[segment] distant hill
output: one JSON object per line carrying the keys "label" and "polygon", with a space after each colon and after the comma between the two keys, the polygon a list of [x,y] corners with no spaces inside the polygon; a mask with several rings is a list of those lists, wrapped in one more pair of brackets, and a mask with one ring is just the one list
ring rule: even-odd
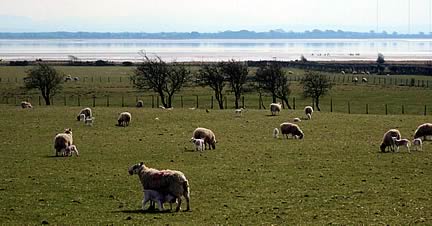
{"label": "distant hill", "polygon": [[287,32],[279,29],[277,30],[271,30],[267,32],[258,32],[245,30],[235,31],[226,31],[214,33],[184,32],[167,32],[153,33],[131,32],[46,32],[32,32],[14,33],[0,32],[0,39],[374,39],[393,38],[398,39],[415,38],[417,39],[432,38],[432,34],[419,33],[417,34],[399,34],[395,32],[391,33],[384,32],[378,33],[372,32],[355,32],[336,30],[338,31],[328,30],[323,31],[315,29],[316,30],[301,32]]}

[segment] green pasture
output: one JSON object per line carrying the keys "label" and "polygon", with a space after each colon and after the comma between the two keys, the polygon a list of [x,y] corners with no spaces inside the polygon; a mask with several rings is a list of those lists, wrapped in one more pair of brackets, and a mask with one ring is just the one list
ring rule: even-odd
{"label": "green pasture", "polygon": [[[44,223],[64,225],[96,224],[177,225],[246,225],[343,224],[353,225],[388,224],[393,225],[432,224],[431,190],[432,147],[430,142],[424,142],[423,151],[408,153],[403,147],[399,153],[379,153],[379,145],[383,135],[389,128],[399,128],[403,137],[411,139],[415,129],[419,124],[432,121],[432,116],[409,115],[376,115],[314,112],[312,120],[299,123],[305,134],[304,140],[272,138],[272,130],[281,123],[303,115],[302,110],[283,110],[279,116],[270,117],[268,110],[249,110],[237,118],[232,110],[212,110],[208,113],[203,109],[192,110],[175,108],[170,111],[160,109],[124,107],[93,107],[95,119],[94,127],[89,127],[75,120],[80,107],[64,106],[36,106],[32,110],[10,105],[0,105],[0,168],[2,175],[0,186],[0,224],[13,225],[32,225]],[[127,167],[143,160],[148,166],[160,169],[174,169],[184,172],[191,185],[191,212],[141,212],[142,189],[137,176],[128,176]],[[53,137],[65,128],[72,128],[74,141],[80,152],[80,157],[54,157]],[[218,142],[215,150],[195,152],[189,140],[195,127],[206,127],[214,130]],[[115,126],[117,115],[124,110],[132,113],[132,121],[129,127],[124,128]]]}

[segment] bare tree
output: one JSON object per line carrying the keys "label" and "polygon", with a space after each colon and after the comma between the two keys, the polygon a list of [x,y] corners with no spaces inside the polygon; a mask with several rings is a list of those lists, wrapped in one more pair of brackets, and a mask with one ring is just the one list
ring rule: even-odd
{"label": "bare tree", "polygon": [[234,93],[235,97],[235,108],[239,108],[239,103],[241,96],[243,92],[243,87],[247,80],[248,71],[248,67],[245,63],[234,61],[236,60],[230,60],[232,61],[224,62],[220,63],[223,72],[230,84],[231,88]]}
{"label": "bare tree", "polygon": [[28,76],[24,78],[25,88],[30,89],[39,89],[43,98],[44,98],[46,105],[52,105],[50,100],[62,87],[63,80],[63,75],[52,67],[48,65],[41,63],[26,72]]}
{"label": "bare tree", "polygon": [[134,82],[134,86],[139,89],[149,89],[159,94],[162,103],[164,107],[168,108],[172,107],[172,99],[175,93],[181,90],[181,89],[190,77],[190,71],[183,65],[176,63],[167,64],[159,57],[154,58],[156,59],[151,59],[145,56],[144,62],[135,69],[134,75],[131,76],[131,78]]}
{"label": "bare tree", "polygon": [[329,78],[325,75],[320,73],[314,72],[306,72],[305,76],[302,80],[301,83],[303,86],[303,96],[306,97],[310,97],[314,100],[317,110],[320,111],[320,106],[319,108],[320,100],[321,96],[325,96],[332,87],[332,85]]}
{"label": "bare tree", "polygon": [[258,84],[258,88],[260,88],[265,91],[271,93],[273,103],[276,103],[278,98],[283,100],[289,109],[291,109],[289,102],[289,96],[291,92],[288,79],[285,74],[280,64],[276,62],[271,62],[267,64],[260,66],[257,71],[255,79]]}
{"label": "bare tree", "polygon": [[223,90],[226,84],[226,79],[222,70],[221,64],[216,65],[214,64],[208,64],[203,67],[199,71],[202,82],[202,84],[206,85],[213,89],[215,94],[215,97],[218,102],[219,107],[220,109],[224,109],[223,100]]}

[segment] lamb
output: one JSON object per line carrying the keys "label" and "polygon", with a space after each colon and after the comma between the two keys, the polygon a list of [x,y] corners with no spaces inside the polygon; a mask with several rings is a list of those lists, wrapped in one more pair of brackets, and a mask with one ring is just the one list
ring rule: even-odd
{"label": "lamb", "polygon": [[412,143],[415,148],[416,152],[418,150],[422,151],[422,140],[419,138],[415,138],[417,139],[414,139]]}
{"label": "lamb", "polygon": [[358,82],[358,78],[356,77],[354,77],[352,81],[352,82],[357,83]]}
{"label": "lamb", "polygon": [[159,192],[155,190],[144,190],[144,195],[142,203],[142,209],[145,210],[145,206],[148,201],[152,202],[150,203],[150,207],[153,201],[154,202],[158,203],[158,207],[160,211],[164,211],[163,203],[168,202],[170,205],[170,210],[172,210],[172,203],[176,203],[177,202],[175,197],[169,194],[164,194]]}
{"label": "lamb", "polygon": [[425,123],[421,125],[415,130],[414,139],[419,138],[424,139],[422,140],[427,140],[428,135],[429,136],[432,136],[432,123]]}
{"label": "lamb", "polygon": [[410,148],[411,142],[407,139],[397,139],[396,137],[392,137],[394,143],[396,147],[396,152],[399,152],[399,147],[401,146],[405,146],[407,148],[408,152],[410,152]]}
{"label": "lamb", "polygon": [[124,112],[120,113],[120,114],[118,118],[118,126],[124,126],[122,127],[128,126],[131,120],[131,113],[127,112]]}
{"label": "lamb", "polygon": [[21,104],[21,106],[23,109],[28,108],[33,108],[30,102],[24,101],[22,101]]}
{"label": "lamb", "polygon": [[92,126],[93,126],[93,123],[95,118],[93,117],[86,117],[84,121],[85,123],[85,125]]}
{"label": "lamb", "polygon": [[137,109],[138,108],[142,108],[144,104],[142,100],[138,100],[136,104]]}
{"label": "lamb", "polygon": [[92,117],[92,110],[89,108],[84,108],[83,110],[82,108],[77,117],[77,121],[80,121],[81,117],[80,119],[81,116],[79,115],[84,114],[86,118],[88,117]]}
{"label": "lamb", "polygon": [[215,136],[215,134],[210,129],[204,128],[196,128],[193,133],[192,138],[199,139],[204,139],[205,143],[205,149],[207,148],[207,144],[209,149],[215,149],[215,145],[217,142]]}
{"label": "lamb", "polygon": [[304,109],[304,111],[308,120],[311,120],[311,117],[313,112],[313,108],[310,106],[306,106]]}
{"label": "lamb", "polygon": [[301,122],[301,119],[299,118],[295,118],[294,117],[293,122]]}
{"label": "lamb", "polygon": [[240,116],[242,116],[242,112],[246,110],[243,108],[239,108],[241,109],[236,109],[235,111],[235,115]]}
{"label": "lamb", "polygon": [[187,207],[186,211],[190,211],[190,192],[189,183],[185,176],[182,172],[173,170],[159,170],[151,168],[146,167],[143,162],[130,166],[127,172],[131,175],[137,174],[143,187],[143,190],[155,190],[163,194],[169,194],[175,197],[178,201],[176,211],[179,211],[182,203],[181,197],[182,195],[186,199]]}
{"label": "lamb", "polygon": [[274,128],[273,133],[273,138],[278,139],[279,137],[279,132],[278,128]]}
{"label": "lamb", "polygon": [[393,137],[395,137],[399,140],[401,138],[401,134],[400,134],[399,130],[395,129],[390,129],[384,134],[382,142],[380,146],[381,153],[382,152],[386,152],[386,148],[389,147],[391,151],[394,151],[395,143],[393,139]]}
{"label": "lamb", "polygon": [[270,108],[272,116],[275,116],[278,112],[279,114],[282,108],[282,104],[280,103],[272,103],[271,105],[270,103]]}
{"label": "lamb", "polygon": [[77,157],[79,156],[79,152],[75,145],[70,145],[66,147],[65,150],[65,156],[73,156],[74,152]]}
{"label": "lamb", "polygon": [[192,137],[191,140],[191,141],[195,146],[196,151],[203,151],[205,148],[205,140],[203,139],[196,139]]}
{"label": "lamb", "polygon": [[79,117],[79,121],[85,121],[86,117],[86,115],[84,114],[80,114]]}
{"label": "lamb", "polygon": [[367,83],[368,82],[367,78],[363,77],[362,80],[363,83]]}
{"label": "lamb", "polygon": [[303,131],[302,131],[298,125],[291,123],[287,122],[280,124],[280,128],[282,135],[285,135],[287,139],[289,138],[288,135],[290,134],[294,137],[296,138],[303,139],[304,135]]}
{"label": "lamb", "polygon": [[73,144],[72,129],[68,129],[70,128],[66,129],[65,129],[64,133],[57,134],[54,139],[54,147],[56,151],[56,156],[59,156],[59,154],[63,155],[65,153],[65,149],[69,146]]}

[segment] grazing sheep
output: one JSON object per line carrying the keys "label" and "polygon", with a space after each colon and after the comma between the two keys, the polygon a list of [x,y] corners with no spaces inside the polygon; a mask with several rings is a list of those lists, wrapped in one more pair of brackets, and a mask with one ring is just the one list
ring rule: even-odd
{"label": "grazing sheep", "polygon": [[144,104],[142,100],[138,100],[136,104],[137,109],[138,108],[142,108]]}
{"label": "grazing sheep", "polygon": [[410,148],[411,142],[407,139],[397,139],[396,137],[392,137],[394,143],[396,147],[396,152],[399,152],[399,147],[401,146],[405,146],[407,148],[408,152],[410,152]]}
{"label": "grazing sheep", "polygon": [[288,140],[289,137],[287,136],[290,134],[294,137],[296,138],[303,139],[304,135],[303,131],[302,131],[298,125],[292,123],[286,122],[287,123],[283,123],[280,125],[280,129],[283,136],[284,134]]}
{"label": "grazing sheep", "polygon": [[412,143],[415,148],[416,152],[418,150],[422,151],[422,140],[419,138],[415,138],[417,139],[414,139]]}
{"label": "grazing sheep", "polygon": [[352,80],[352,82],[357,83],[358,82],[358,78],[356,77],[355,76]]}
{"label": "grazing sheep", "polygon": [[215,134],[210,129],[202,128],[196,128],[193,133],[192,138],[199,139],[204,139],[205,143],[205,149],[207,149],[207,144],[209,149],[215,149],[215,145],[217,142],[215,136]]}
{"label": "grazing sheep", "polygon": [[79,81],[80,80],[79,77],[74,77],[73,80],[75,81]]}
{"label": "grazing sheep", "polygon": [[363,83],[367,83],[368,82],[367,78],[363,77],[362,80]]}
{"label": "grazing sheep", "polygon": [[423,140],[427,140],[427,136],[432,136],[432,123],[425,123],[421,125],[416,129],[414,136],[415,140],[417,138],[422,138]]}
{"label": "grazing sheep", "polygon": [[295,73],[292,71],[288,71],[288,75],[289,73],[290,75]]}
{"label": "grazing sheep", "polygon": [[84,123],[85,121],[85,125],[92,126],[93,126],[93,123],[95,118],[93,117],[86,117]]}
{"label": "grazing sheep", "polygon": [[79,113],[78,112],[77,121],[80,121],[81,114],[84,114],[86,118],[88,117],[92,117],[92,112],[91,108],[83,108],[85,109],[81,109]]}
{"label": "grazing sheep", "polygon": [[294,118],[293,121],[296,122],[301,122],[301,119],[299,118]]}
{"label": "grazing sheep", "polygon": [[305,114],[308,120],[311,120],[311,117],[313,113],[313,108],[310,106],[306,106],[304,109]]}
{"label": "grazing sheep", "polygon": [[[170,210],[172,210],[172,203],[176,203],[176,198],[173,196],[169,194],[164,194],[155,190],[144,190],[144,195],[142,203],[142,209],[145,210],[145,206],[148,201],[158,203],[158,207],[160,211],[164,211],[163,203],[168,202],[170,205]],[[151,206],[152,202],[150,205]]]}
{"label": "grazing sheep", "polygon": [[79,152],[75,145],[70,145],[66,147],[65,150],[65,156],[73,156],[74,152],[77,157],[79,156]]}
{"label": "grazing sheep", "polygon": [[235,111],[235,115],[238,116],[242,116],[242,112],[247,111],[243,108],[239,108],[241,109],[236,109]]}
{"label": "grazing sheep", "polygon": [[23,109],[28,108],[32,108],[32,107],[31,103],[26,101],[22,101],[21,104],[21,106]]}
{"label": "grazing sheep", "polygon": [[71,75],[67,75],[65,78],[65,82],[70,81],[72,80],[72,76]]}
{"label": "grazing sheep", "polygon": [[131,120],[131,113],[127,112],[124,112],[120,113],[120,114],[118,118],[118,126],[124,126],[122,127],[128,126]]}
{"label": "grazing sheep", "polygon": [[341,74],[345,75],[346,73],[346,72],[342,70],[341,73]]}
{"label": "grazing sheep", "polygon": [[205,140],[203,139],[196,139],[192,137],[191,140],[191,141],[195,146],[196,151],[203,151],[205,148]]}
{"label": "grazing sheep", "polygon": [[191,210],[190,209],[190,194],[189,183],[185,176],[182,172],[173,170],[159,170],[151,168],[146,167],[142,161],[141,163],[129,167],[128,171],[130,175],[137,174],[143,187],[143,190],[155,190],[164,194],[169,194],[175,197],[178,201],[176,211],[179,211],[182,203],[181,196],[185,197],[187,205],[187,211]]}
{"label": "grazing sheep", "polygon": [[65,153],[65,149],[69,146],[73,144],[72,129],[65,129],[64,133],[57,134],[54,139],[54,147],[56,151],[56,156],[59,156],[59,154],[63,155]]}
{"label": "grazing sheep", "polygon": [[273,133],[273,138],[274,138],[278,139],[279,135],[279,131],[278,128],[274,128]]}
{"label": "grazing sheep", "polygon": [[382,152],[386,152],[386,149],[388,146],[390,150],[394,152],[395,144],[393,137],[395,137],[398,139],[402,138],[401,137],[399,130],[395,129],[390,129],[384,134],[382,142],[380,146],[381,153]]}
{"label": "grazing sheep", "polygon": [[271,113],[274,117],[278,112],[279,114],[282,108],[282,104],[280,103],[274,103],[270,104],[270,106]]}

